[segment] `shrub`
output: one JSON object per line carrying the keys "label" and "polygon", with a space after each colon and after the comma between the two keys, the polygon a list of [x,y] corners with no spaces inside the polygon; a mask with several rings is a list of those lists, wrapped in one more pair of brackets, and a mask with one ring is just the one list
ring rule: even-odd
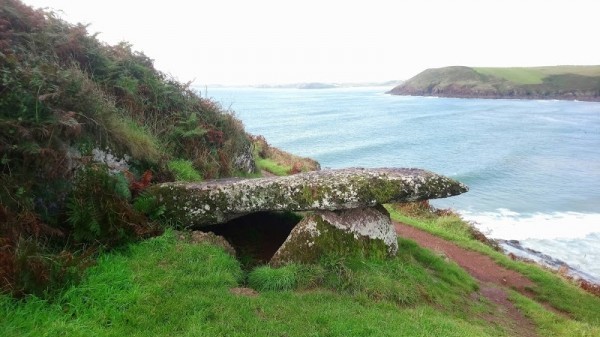
{"label": "shrub", "polygon": [[83,269],[92,262],[93,249],[82,249],[70,250],[59,244],[65,233],[44,223],[32,211],[22,211],[16,214],[0,204],[0,291],[19,297],[29,294],[40,296],[55,292],[66,285],[76,282],[80,279]]}
{"label": "shrub", "polygon": [[[236,169],[235,160],[250,143],[241,122],[214,102],[196,95],[187,84],[180,83],[154,68],[152,60],[126,43],[110,46],[103,44],[93,35],[88,35],[85,25],[71,25],[50,12],[32,9],[18,0],[4,0],[0,6],[0,191],[0,208],[9,212],[14,218],[35,220],[24,222],[0,219],[0,264],[13,266],[17,243],[37,241],[39,256],[48,256],[47,261],[60,259],[52,257],[63,249],[79,249],[76,244],[116,244],[156,232],[145,216],[134,209],[130,203],[131,198],[137,196],[149,185],[154,172],[158,181],[172,180],[171,171],[181,180],[199,180],[203,177],[230,176]],[[127,158],[127,167],[137,174],[143,173],[138,181],[134,175],[110,175],[99,165],[94,164],[93,149],[101,149],[120,158]],[[149,200],[136,202],[152,218],[160,217],[160,208],[151,209]],[[167,168],[166,162],[174,158],[181,158]],[[59,231],[63,236],[53,236],[52,231]]]}
{"label": "shrub", "polygon": [[179,159],[177,160],[173,160],[168,163],[168,169],[172,172],[175,177],[176,181],[186,181],[190,182],[202,180],[202,176],[194,167],[193,162],[186,160]]}
{"label": "shrub", "polygon": [[166,205],[160,205],[157,200],[156,196],[142,193],[135,200],[133,206],[135,210],[146,215],[152,220],[156,220],[160,218],[164,213],[166,209]]}
{"label": "shrub", "polygon": [[107,168],[101,165],[94,165],[84,168],[78,173],[74,185],[74,189],[67,202],[67,209],[68,221],[72,228],[75,239],[82,242],[93,242],[97,241],[108,244],[121,243],[139,236],[144,236],[156,232],[156,230],[143,215],[134,210],[127,200],[127,196],[124,190],[123,182],[118,178],[109,174]]}
{"label": "shrub", "polygon": [[51,248],[45,246],[43,242],[30,237],[26,239],[21,237],[14,248],[14,255],[12,275],[14,283],[6,285],[10,288],[5,290],[17,296],[22,296],[26,294],[34,294],[41,297],[50,295],[58,291],[68,285],[76,283],[81,279],[84,270],[93,263],[92,257],[95,253],[95,249],[90,249],[79,251],[62,250],[58,252],[52,252]]}

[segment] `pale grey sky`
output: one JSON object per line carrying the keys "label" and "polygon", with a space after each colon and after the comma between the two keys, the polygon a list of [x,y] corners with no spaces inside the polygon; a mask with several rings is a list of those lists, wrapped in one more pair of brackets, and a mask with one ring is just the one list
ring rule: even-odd
{"label": "pale grey sky", "polygon": [[122,0],[23,0],[27,4],[37,7],[48,7],[62,11],[59,15],[70,22],[90,23],[90,33],[100,32],[99,39],[110,44],[125,40],[154,60],[157,68],[185,82],[195,79],[195,84],[258,84],[263,83],[379,81],[408,78],[427,68],[454,65],[483,66],[525,66],[571,64],[600,64],[600,45],[598,41],[600,0],[511,0],[497,1],[447,0],[393,1],[371,0],[356,1],[318,0],[285,1],[269,0],[156,1]]}

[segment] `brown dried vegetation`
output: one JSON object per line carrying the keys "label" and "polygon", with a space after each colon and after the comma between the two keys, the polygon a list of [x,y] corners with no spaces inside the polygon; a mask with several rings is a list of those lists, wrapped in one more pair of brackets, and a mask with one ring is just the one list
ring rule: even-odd
{"label": "brown dried vegetation", "polygon": [[[172,159],[191,160],[204,177],[229,176],[235,172],[234,156],[250,144],[240,122],[216,103],[200,97],[186,84],[179,83],[154,68],[152,59],[132,49],[131,44],[105,45],[88,33],[85,24],[73,25],[60,20],[54,13],[30,8],[18,0],[0,0],[0,139],[0,288],[19,296],[28,293],[42,294],[70,281],[86,265],[93,247],[114,245],[158,233],[157,227],[131,206],[132,197],[136,197],[155,180],[161,182],[172,178],[165,164]],[[93,161],[93,149],[108,151],[117,158],[129,157],[127,169],[116,174],[104,166]]]}

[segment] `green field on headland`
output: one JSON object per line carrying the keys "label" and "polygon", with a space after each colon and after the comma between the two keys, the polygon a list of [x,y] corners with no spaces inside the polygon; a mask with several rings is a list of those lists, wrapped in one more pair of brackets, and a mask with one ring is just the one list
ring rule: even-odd
{"label": "green field on headland", "polygon": [[511,68],[471,67],[454,66],[442,68],[428,69],[424,71],[400,85],[392,89],[389,93],[399,95],[435,96],[446,97],[473,98],[507,98],[530,99],[554,99],[600,101],[600,66],[559,66],[537,67],[515,67]]}

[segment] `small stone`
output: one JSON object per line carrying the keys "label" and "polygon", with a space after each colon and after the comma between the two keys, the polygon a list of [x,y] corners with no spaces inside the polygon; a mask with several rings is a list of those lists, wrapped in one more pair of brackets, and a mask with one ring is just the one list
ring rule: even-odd
{"label": "small stone", "polygon": [[190,241],[193,243],[200,243],[205,242],[222,247],[229,254],[234,257],[236,256],[236,251],[228,241],[223,237],[215,234],[211,232],[192,231],[190,237]]}

